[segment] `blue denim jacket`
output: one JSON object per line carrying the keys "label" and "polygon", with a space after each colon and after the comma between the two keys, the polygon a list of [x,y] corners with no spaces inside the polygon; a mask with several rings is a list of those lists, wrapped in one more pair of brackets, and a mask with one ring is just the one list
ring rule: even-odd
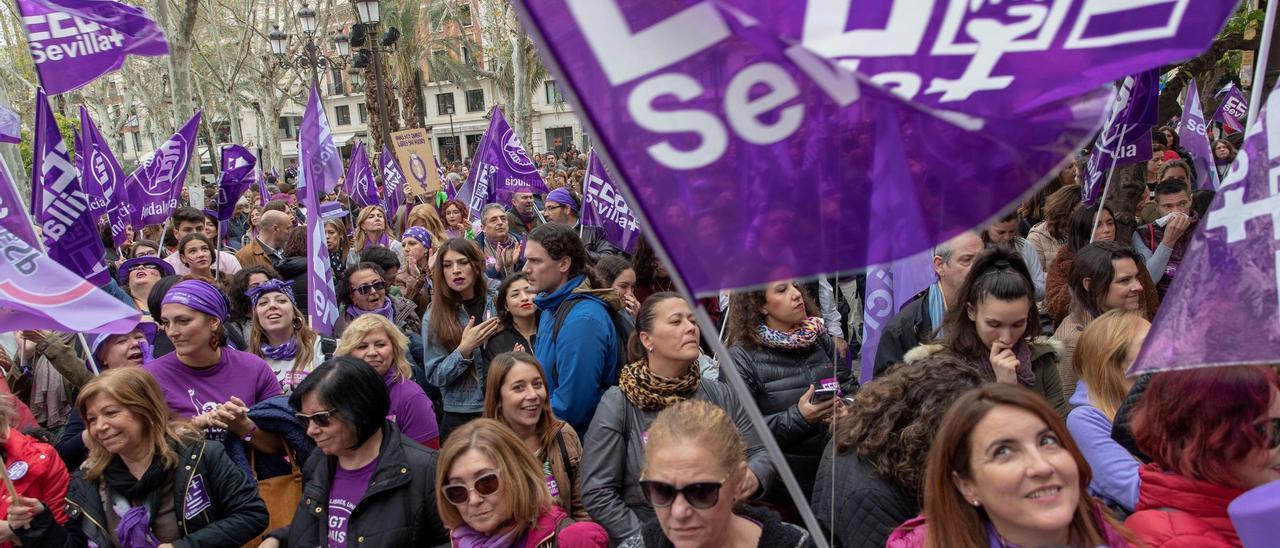
{"label": "blue denim jacket", "polygon": [[[482,361],[482,344],[470,353],[474,369],[463,362],[463,356],[455,349],[446,349],[430,337],[430,320],[432,303],[422,321],[422,338],[424,350],[424,369],[427,382],[441,390],[444,411],[458,413],[478,413],[483,411],[484,401],[485,380],[489,364]],[[496,316],[495,299],[498,282],[489,278],[485,309],[487,318]],[[469,316],[465,309],[459,305],[458,316],[460,325],[466,326]],[[477,322],[484,319],[477,317]]]}

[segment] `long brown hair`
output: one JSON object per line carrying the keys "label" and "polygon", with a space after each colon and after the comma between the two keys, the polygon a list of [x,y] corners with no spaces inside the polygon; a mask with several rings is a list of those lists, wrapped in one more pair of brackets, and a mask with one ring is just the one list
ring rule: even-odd
{"label": "long brown hair", "polygon": [[[765,323],[765,314],[761,309],[765,306],[766,294],[770,287],[779,282],[771,282],[761,289],[748,291],[739,291],[732,293],[730,298],[726,331],[726,346],[740,345],[749,346],[757,346],[761,344],[758,330],[759,326]],[[818,308],[806,289],[794,281],[790,281],[802,294],[807,316],[815,316],[819,314]]]}
{"label": "long brown hair", "polygon": [[[494,357],[490,364],[485,384],[485,388],[483,417],[496,420],[510,427],[501,410],[501,389],[509,372],[518,364],[531,365],[538,373],[545,388],[547,381],[543,367],[535,357],[525,352],[507,352]],[[540,456],[550,455],[556,444],[556,438],[564,422],[556,418],[550,404],[550,392],[542,402],[542,408],[536,429],[539,438]]]}
{"label": "long brown hair", "polygon": [[347,234],[347,230],[345,222],[338,218],[331,218],[324,221],[325,227],[332,227],[339,235],[338,251],[344,260],[350,249],[351,241]]}
{"label": "long brown hair", "polygon": [[445,280],[443,263],[448,252],[456,252],[467,258],[471,267],[474,281],[473,292],[476,297],[487,298],[487,285],[483,270],[484,266],[484,256],[477,244],[464,238],[454,238],[444,242],[437,251],[432,270],[433,287],[432,304],[428,315],[430,324],[429,343],[434,342],[449,351],[455,350],[462,340],[463,325],[459,323],[458,312],[464,301],[461,294],[449,287]]}
{"label": "long brown hair", "polygon": [[[1022,386],[1004,383],[988,383],[964,394],[953,403],[943,420],[928,457],[924,493],[924,511],[928,526],[925,548],[984,548],[988,546],[987,515],[984,507],[972,505],[966,500],[956,484],[955,477],[972,480],[971,435],[976,425],[996,407],[1011,406],[1030,413],[1044,422],[1055,434],[1063,447],[1071,456],[1078,469],[1077,487],[1080,497],[1070,526],[1070,539],[1075,545],[1094,546],[1107,544],[1102,528],[1107,524],[1123,534],[1128,533],[1104,512],[1100,512],[1087,491],[1093,473],[1059,415],[1042,397]],[[1105,525],[1097,522],[1098,516],[1107,521]]]}
{"label": "long brown hair", "polygon": [[[142,423],[142,435],[152,447],[153,454],[160,455],[165,470],[173,470],[179,463],[180,458],[169,443],[188,444],[202,440],[202,436],[184,419],[173,415],[164,399],[159,384],[151,374],[140,367],[124,367],[106,370],[88,382],[82,389],[76,401],[76,409],[85,420],[87,428],[92,429],[87,412],[89,402],[100,396],[110,397],[120,403],[134,418]],[[114,455],[101,446],[95,437],[91,435],[86,437],[89,454],[84,464],[86,480],[98,481]]]}
{"label": "long brown hair", "polygon": [[[297,353],[291,371],[296,372],[310,368],[314,359],[315,343],[319,335],[309,327],[304,314],[296,304],[292,304],[294,317],[292,326],[297,339]],[[268,339],[264,329],[260,324],[256,311],[256,302],[251,302],[249,314],[251,321],[251,327],[248,345],[248,351],[266,359],[265,353],[261,350],[262,343]]]}

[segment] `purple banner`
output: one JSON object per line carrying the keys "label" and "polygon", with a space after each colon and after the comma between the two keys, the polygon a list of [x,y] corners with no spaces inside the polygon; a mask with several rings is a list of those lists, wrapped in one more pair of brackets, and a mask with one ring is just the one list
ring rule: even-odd
{"label": "purple banner", "polygon": [[260,206],[265,206],[269,200],[269,192],[264,175],[260,173],[255,177]]}
{"label": "purple banner", "polygon": [[128,235],[124,227],[129,224],[128,201],[124,194],[125,177],[121,167],[87,110],[82,106],[80,110],[80,119],[82,134],[80,146],[77,150],[77,161],[80,175],[86,194],[90,195],[92,204],[100,201],[102,205],[92,213],[95,221],[102,210],[107,213],[112,232],[113,246],[118,247],[124,245]]}
{"label": "purple banner", "polygon": [[508,200],[512,192],[521,191],[545,194],[548,190],[537,168],[527,154],[520,140],[506,120],[501,109],[495,105],[491,113],[490,124],[476,153],[468,184],[475,180],[474,188],[483,192],[461,195],[473,197],[469,200],[473,219],[479,219],[479,209],[486,203]]}
{"label": "purple banner", "polygon": [[119,69],[128,55],[157,56],[169,53],[168,45],[160,28],[141,8],[108,0],[18,0],[17,4],[25,26],[31,54],[41,82],[50,94],[60,94],[80,88],[106,73]]}
{"label": "purple banner", "polygon": [[1220,183],[1211,147],[1208,138],[1208,125],[1204,117],[1197,84],[1192,78],[1187,85],[1182,114],[1178,128],[1179,143],[1190,153],[1196,172],[1196,181],[1192,182],[1195,188],[1218,190]]}
{"label": "purple banner", "polygon": [[1219,106],[1215,112],[1212,119],[1222,124],[1233,132],[1243,131],[1249,102],[1240,89],[1232,82],[1218,92],[1217,96],[1221,99]]}
{"label": "purple banner", "polygon": [[257,180],[257,158],[246,148],[236,143],[223,148],[221,159],[221,165],[222,173],[215,207],[220,221],[227,221],[234,215],[235,205],[240,198]]}
{"label": "purple banner", "polygon": [[317,90],[313,86],[303,118],[299,150],[299,165],[304,167],[298,178],[300,186],[298,194],[303,195],[303,207],[310,213],[306,215],[307,237],[307,288],[311,301],[308,306],[311,327],[317,332],[327,336],[334,336],[334,326],[338,317],[338,305],[333,283],[334,276],[326,243],[324,224],[319,213],[321,209],[320,203],[323,195],[332,191],[342,173],[342,167],[323,110],[320,106]]}
{"label": "purple banner", "polygon": [[21,239],[29,245],[36,245],[37,240],[31,219],[27,214],[23,206],[10,172],[2,157],[0,157],[0,227]]}
{"label": "purple banner", "polygon": [[21,123],[19,115],[13,111],[3,106],[0,106],[0,143],[12,143],[16,144],[21,142]]}
{"label": "purple banner", "polygon": [[1194,235],[1137,360],[1128,375],[1158,371],[1247,364],[1273,365],[1280,357],[1280,271],[1280,185],[1280,143],[1271,143],[1280,128],[1280,95],[1272,94],[1254,124],[1246,130],[1245,141],[1202,223],[1203,228]]}
{"label": "purple banner", "polygon": [[1154,69],[1135,76],[1126,77],[1108,105],[1108,112],[1102,129],[1095,141],[1086,169],[1081,190],[1083,203],[1088,207],[1092,207],[1098,198],[1106,179],[1115,167],[1126,165],[1148,160],[1153,156],[1150,132],[1156,121],[1159,93],[1159,74]]}
{"label": "purple banner", "polygon": [[89,197],[83,192],[56,121],[43,90],[38,90],[36,100],[36,128],[33,152],[33,193],[40,196],[40,207],[35,218],[40,222],[43,244],[48,256],[80,277],[98,285],[106,284],[111,277],[104,263],[104,250],[96,221],[90,214]]}
{"label": "purple banner", "polygon": [[604,165],[593,149],[589,154],[587,165],[588,169],[583,186],[584,200],[581,222],[584,226],[597,226],[601,227],[608,241],[629,254],[634,253],[642,233],[640,227],[625,198],[612,182]]}
{"label": "purple banner", "polygon": [[183,127],[152,153],[142,159],[139,166],[130,177],[133,181],[131,192],[137,208],[135,228],[150,224],[162,224],[179,205],[181,190],[186,178],[188,165],[191,160],[196,142],[196,133],[202,113],[198,111]]}
{"label": "purple banner", "polygon": [[366,151],[363,142],[357,141],[354,146],[348,165],[348,169],[344,181],[344,190],[357,206],[361,208],[373,205],[379,206],[383,205]]}
{"label": "purple banner", "polygon": [[405,177],[395,157],[385,143],[379,158],[379,160],[383,182],[387,216],[391,219],[397,218],[396,213],[404,202],[404,193]]}

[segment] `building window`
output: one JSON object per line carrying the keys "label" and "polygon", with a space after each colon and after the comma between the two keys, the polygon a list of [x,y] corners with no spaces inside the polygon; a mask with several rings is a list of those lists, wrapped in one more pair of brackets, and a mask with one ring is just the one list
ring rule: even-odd
{"label": "building window", "polygon": [[346,105],[335,106],[335,111],[336,125],[342,126],[351,124],[350,107]]}
{"label": "building window", "polygon": [[458,16],[464,28],[469,28],[473,25],[470,5],[463,5],[459,7]]}
{"label": "building window", "polygon": [[140,136],[140,132],[135,131],[130,133],[132,137],[132,141],[134,149],[140,153],[143,149],[141,140]]}
{"label": "building window", "polygon": [[447,115],[455,113],[454,98],[453,93],[436,94],[437,104],[437,110],[439,115]]}
{"label": "building window", "polygon": [[358,103],[357,106],[359,123],[364,124],[368,124],[367,116],[368,118],[367,107],[365,103]]}
{"label": "building window", "polygon": [[346,93],[345,87],[343,81],[343,70],[334,67],[331,71],[331,95],[345,95]]}
{"label": "building window", "polygon": [[438,144],[441,155],[446,162],[456,162],[461,160],[459,146],[459,137],[456,136],[438,137]]}
{"label": "building window", "polygon": [[462,60],[464,64],[469,66],[473,64],[469,48],[465,47],[461,47],[461,54]]}
{"label": "building window", "polygon": [[482,134],[469,134],[465,136],[466,144],[466,158],[473,158],[480,144],[483,136]]}
{"label": "building window", "polygon": [[467,90],[466,92],[467,112],[479,112],[485,109],[484,93],[482,89]]}
{"label": "building window", "polygon": [[562,93],[555,80],[549,80],[545,82],[545,92],[547,104],[558,104],[564,102],[564,98]]}
{"label": "building window", "polygon": [[298,135],[298,131],[301,121],[301,116],[284,116],[280,118],[279,127],[282,139],[296,139]]}

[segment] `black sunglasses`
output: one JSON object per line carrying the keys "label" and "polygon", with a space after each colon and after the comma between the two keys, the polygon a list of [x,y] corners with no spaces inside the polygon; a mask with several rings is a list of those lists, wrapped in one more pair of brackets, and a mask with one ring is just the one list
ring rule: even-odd
{"label": "black sunglasses", "polygon": [[324,428],[328,427],[333,419],[333,415],[338,410],[335,408],[324,411],[308,415],[307,414],[297,413],[295,415],[303,427],[307,428],[310,422],[314,422],[319,427]]}
{"label": "black sunglasses", "polygon": [[362,295],[368,295],[375,292],[381,292],[385,290],[387,286],[386,281],[379,281],[352,288],[354,291]]}
{"label": "black sunglasses", "polygon": [[683,495],[688,504],[697,509],[707,509],[715,506],[718,502],[720,490],[724,481],[728,479],[731,474],[727,474],[720,482],[702,482],[688,484],[681,488],[677,488],[671,484],[650,480],[643,480],[639,482],[643,496],[650,505],[657,508],[665,508],[671,506],[675,501],[677,495]]}
{"label": "black sunglasses", "polygon": [[1275,449],[1280,447],[1280,418],[1271,418],[1266,422],[1256,426],[1267,442],[1268,449]]}
{"label": "black sunglasses", "polygon": [[470,491],[474,490],[477,493],[482,496],[487,496],[492,495],[498,491],[500,487],[500,481],[497,473],[490,473],[477,478],[471,488],[464,484],[452,484],[442,487],[442,491],[448,501],[456,505],[466,504],[470,497]]}

